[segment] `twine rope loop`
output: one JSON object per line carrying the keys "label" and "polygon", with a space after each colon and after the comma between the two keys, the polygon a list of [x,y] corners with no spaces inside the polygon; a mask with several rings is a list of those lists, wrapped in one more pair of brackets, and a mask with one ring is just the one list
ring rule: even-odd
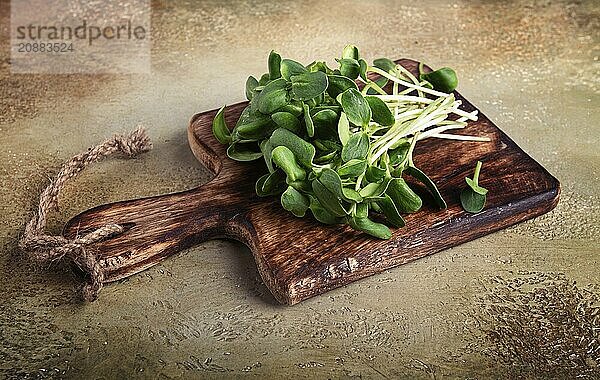
{"label": "twine rope loop", "polygon": [[122,233],[126,229],[118,224],[110,223],[103,226],[82,236],[78,236],[73,239],[68,239],[60,235],[50,235],[45,233],[48,212],[57,208],[60,194],[66,182],[75,177],[89,165],[113,154],[121,153],[131,158],[148,151],[153,147],[144,127],[138,127],[127,135],[116,135],[84,152],[73,157],[63,164],[58,174],[43,191],[40,196],[38,208],[32,218],[27,224],[23,235],[19,242],[20,249],[28,253],[31,258],[41,264],[46,264],[66,258],[71,260],[83,271],[87,274],[88,280],[82,289],[82,295],[85,300],[90,302],[96,300],[99,292],[103,286],[104,272],[98,261],[97,257],[85,248],[91,245]]}

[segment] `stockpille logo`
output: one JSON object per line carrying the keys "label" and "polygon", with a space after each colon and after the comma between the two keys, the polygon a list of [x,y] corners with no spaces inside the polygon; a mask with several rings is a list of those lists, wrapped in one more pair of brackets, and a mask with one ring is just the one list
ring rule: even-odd
{"label": "stockpille logo", "polygon": [[96,41],[102,39],[107,41],[116,40],[143,40],[147,38],[147,31],[145,27],[141,25],[133,25],[130,19],[124,23],[117,25],[107,25],[102,27],[90,24],[84,19],[80,24],[74,27],[62,25],[58,26],[54,25],[38,25],[34,24],[22,25],[17,25],[14,29],[16,33],[16,39],[22,41],[61,41],[86,40],[90,47]]}

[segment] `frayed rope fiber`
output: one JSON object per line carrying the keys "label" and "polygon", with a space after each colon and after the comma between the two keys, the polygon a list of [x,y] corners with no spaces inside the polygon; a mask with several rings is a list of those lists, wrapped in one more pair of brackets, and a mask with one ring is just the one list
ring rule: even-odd
{"label": "frayed rope fiber", "polygon": [[57,176],[41,193],[37,210],[33,217],[27,224],[23,235],[19,242],[20,249],[28,253],[31,258],[41,264],[46,264],[66,258],[70,259],[83,271],[88,275],[88,282],[82,287],[82,295],[85,300],[90,302],[96,300],[103,285],[104,273],[95,255],[88,251],[86,247],[92,244],[122,233],[125,229],[117,224],[107,224],[85,235],[71,240],[59,235],[49,235],[45,233],[48,212],[53,209],[57,209],[60,193],[67,181],[75,177],[90,164],[117,153],[122,153],[131,158],[148,151],[153,147],[144,127],[139,127],[126,135],[116,135],[100,144],[93,147],[87,151],[73,157],[63,165]]}

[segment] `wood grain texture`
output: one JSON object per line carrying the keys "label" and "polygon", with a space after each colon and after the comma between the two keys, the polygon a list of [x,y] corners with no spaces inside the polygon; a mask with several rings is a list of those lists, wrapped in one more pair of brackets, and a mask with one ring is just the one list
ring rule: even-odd
{"label": "wood grain texture", "polygon": [[[279,302],[290,305],[359,279],[457,245],[550,211],[558,203],[560,188],[558,181],[523,151],[483,114],[460,133],[491,137],[491,143],[464,142],[430,139],[419,142],[415,154],[415,164],[433,177],[449,206],[441,211],[429,206],[433,203],[426,200],[423,209],[417,213],[406,216],[406,228],[394,229],[391,240],[378,240],[344,226],[326,226],[315,221],[312,217],[296,218],[281,207],[278,197],[260,198],[254,193],[254,182],[267,168],[257,168],[256,163],[234,162],[226,157],[225,148],[211,134],[211,124],[216,110],[194,115],[188,128],[189,143],[194,154],[216,177],[203,186],[184,192],[121,202],[96,207],[73,218],[65,227],[64,236],[72,237],[108,223],[125,224],[128,228],[125,233],[98,244],[94,247],[106,272],[106,282],[118,280],[146,269],[173,254],[207,239],[223,237],[238,240],[249,246],[263,280]],[[489,189],[486,208],[479,214],[467,214],[460,205],[459,194],[466,176],[471,176],[477,159],[485,162],[479,184]],[[233,126],[246,103],[240,103],[226,108],[226,121]],[[405,59],[396,61],[413,72],[417,71],[417,62]],[[474,106],[457,93],[467,111],[475,110]]]}

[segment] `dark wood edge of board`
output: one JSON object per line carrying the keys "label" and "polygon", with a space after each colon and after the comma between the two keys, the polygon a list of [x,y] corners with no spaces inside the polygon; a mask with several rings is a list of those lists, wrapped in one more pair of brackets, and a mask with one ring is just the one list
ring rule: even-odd
{"label": "dark wood edge of board", "polygon": [[[349,265],[344,268],[336,268],[344,273],[336,279],[331,279],[326,283],[322,283],[318,293],[311,292],[311,287],[304,286],[301,281],[288,288],[284,296],[284,302],[288,305],[293,305],[312,297],[370,276],[402,265],[479,238],[544,214],[554,209],[559,200],[560,189],[555,189],[524,200],[515,202],[510,208],[505,206],[489,209],[485,216],[479,218],[477,222],[479,228],[473,232],[464,233],[464,227],[473,223],[472,216],[463,217],[446,229],[449,233],[446,237],[453,238],[445,240],[443,244],[421,248],[419,254],[409,255],[405,258],[401,257],[393,261],[388,261],[383,268],[375,265],[369,266],[369,263],[362,263],[371,270],[353,271]],[[525,202],[532,207],[526,212],[518,212],[520,202]],[[503,215],[502,223],[499,223],[491,217],[501,211]],[[394,256],[394,249],[385,255]],[[460,231],[462,235],[452,234]],[[504,210],[499,211],[500,207]]]}

